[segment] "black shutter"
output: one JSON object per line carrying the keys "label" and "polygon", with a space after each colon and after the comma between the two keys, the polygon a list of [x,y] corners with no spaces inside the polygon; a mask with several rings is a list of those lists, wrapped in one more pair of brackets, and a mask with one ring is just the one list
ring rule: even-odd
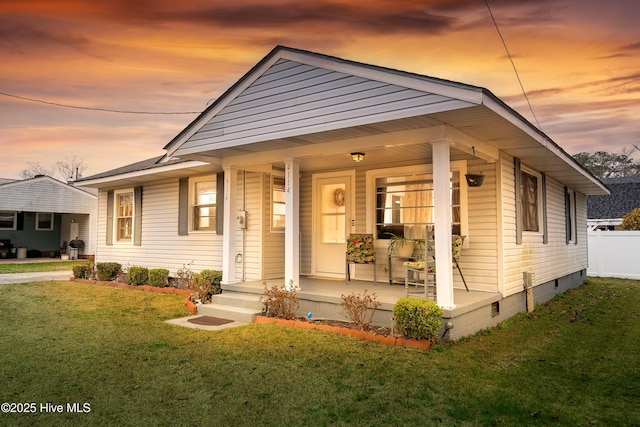
{"label": "black shutter", "polygon": [[577,194],[575,190],[573,192],[573,205],[574,213],[573,217],[574,221],[574,244],[578,245],[578,229],[577,225],[578,221],[577,216]]}
{"label": "black shutter", "polygon": [[566,236],[565,240],[566,244],[569,244],[571,240],[571,233],[573,229],[571,221],[571,204],[570,195],[566,186],[564,187],[565,209],[565,230]]}
{"label": "black shutter", "polygon": [[133,242],[135,246],[141,246],[142,226],[142,187],[138,186],[134,188],[134,217],[133,221],[134,231]]}
{"label": "black shutter", "polygon": [[515,198],[516,241],[518,245],[522,244],[522,231],[523,227],[522,212],[521,187],[521,164],[519,158],[514,158],[514,176]]}
{"label": "black shutter", "polygon": [[24,212],[17,212],[17,215],[16,228],[19,232],[20,231],[24,230]]}
{"label": "black shutter", "polygon": [[107,203],[106,210],[107,208],[106,217],[107,220],[106,225],[106,245],[111,246],[113,243],[113,229],[114,225],[113,223],[114,217],[113,219],[114,211],[114,192],[115,191],[111,190],[107,192]]}
{"label": "black shutter", "polygon": [[220,235],[224,234],[223,233],[224,207],[224,172],[218,172],[216,178],[216,233]]}
{"label": "black shutter", "polygon": [[189,178],[181,178],[179,181],[179,189],[178,212],[178,235],[183,236],[188,234],[188,220],[189,202],[188,198],[189,188]]}
{"label": "black shutter", "polygon": [[547,195],[546,180],[546,176],[543,172],[541,175],[542,195],[541,193],[542,199],[542,217],[543,225],[542,223],[543,229],[543,244],[547,244],[549,239],[548,233],[547,214]]}

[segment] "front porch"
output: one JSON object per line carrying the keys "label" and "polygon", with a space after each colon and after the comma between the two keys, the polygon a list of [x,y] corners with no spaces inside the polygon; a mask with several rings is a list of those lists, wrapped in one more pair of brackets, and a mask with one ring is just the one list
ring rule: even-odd
{"label": "front porch", "polygon": [[[306,316],[310,311],[315,319],[349,320],[341,313],[341,295],[361,292],[375,293],[381,304],[374,317],[374,324],[382,326],[391,326],[393,317],[392,310],[393,306],[398,299],[405,296],[405,285],[389,285],[385,283],[375,283],[368,281],[353,280],[347,284],[345,280],[334,280],[301,276],[300,281],[300,289],[297,293],[300,305],[298,312],[298,316]],[[501,297],[498,292],[492,292],[460,289],[454,288],[454,296],[455,308],[444,309],[442,335],[446,324],[453,327],[447,334],[446,339],[456,339],[486,327],[492,326],[502,319],[499,307]],[[244,294],[253,301],[264,293],[264,282],[269,286],[284,284],[283,279],[274,279],[263,281],[254,281],[222,286],[223,295],[236,294]]]}

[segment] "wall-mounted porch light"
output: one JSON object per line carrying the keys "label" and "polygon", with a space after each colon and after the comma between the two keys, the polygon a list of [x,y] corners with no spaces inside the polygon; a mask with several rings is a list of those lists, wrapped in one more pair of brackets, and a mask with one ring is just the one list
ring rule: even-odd
{"label": "wall-mounted porch light", "polygon": [[362,161],[364,159],[365,153],[359,152],[352,152],[351,155],[353,161],[358,163]]}

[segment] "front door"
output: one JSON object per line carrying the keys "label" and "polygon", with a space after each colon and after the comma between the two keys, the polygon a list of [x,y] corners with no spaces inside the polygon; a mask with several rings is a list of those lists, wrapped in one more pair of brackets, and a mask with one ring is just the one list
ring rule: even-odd
{"label": "front door", "polygon": [[314,217],[314,237],[313,248],[314,274],[329,277],[344,277],[345,273],[346,236],[352,232],[354,218],[353,211],[353,191],[354,173],[345,172],[341,173],[323,174],[314,175],[313,179]]}

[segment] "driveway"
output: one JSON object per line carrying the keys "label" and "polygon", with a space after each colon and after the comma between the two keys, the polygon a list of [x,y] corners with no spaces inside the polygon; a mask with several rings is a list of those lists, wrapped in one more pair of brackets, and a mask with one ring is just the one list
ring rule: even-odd
{"label": "driveway", "polygon": [[73,275],[72,271],[53,271],[51,272],[41,272],[19,273],[0,274],[0,284],[22,283],[39,281],[60,280],[69,280]]}

